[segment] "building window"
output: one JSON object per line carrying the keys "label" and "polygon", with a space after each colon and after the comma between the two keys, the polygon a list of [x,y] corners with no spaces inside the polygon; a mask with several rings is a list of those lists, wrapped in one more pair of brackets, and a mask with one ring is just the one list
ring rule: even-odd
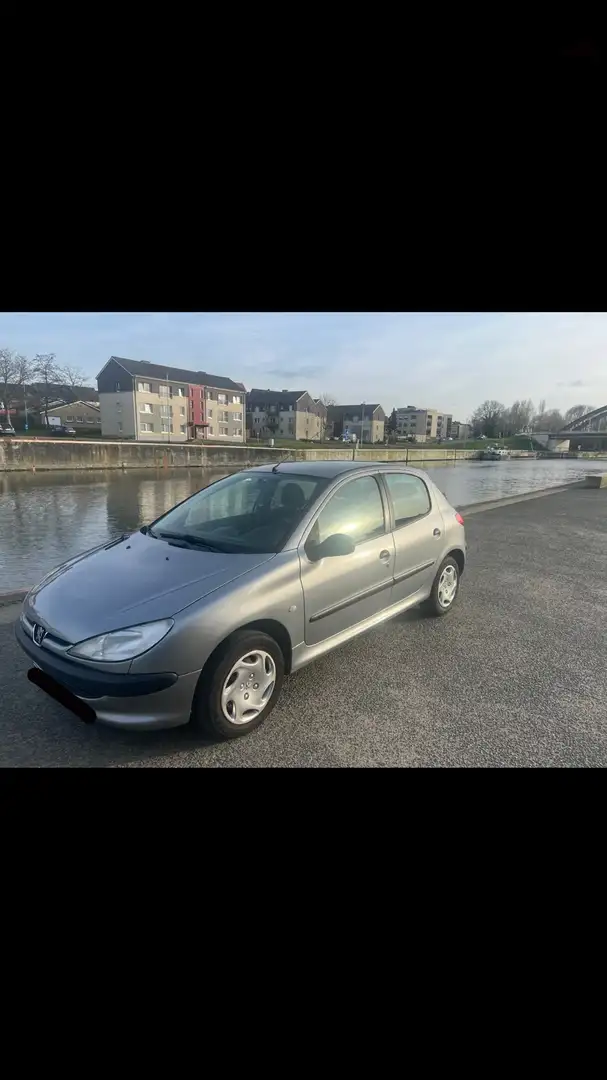
{"label": "building window", "polygon": [[185,434],[186,432],[186,426],[187,425],[183,424],[181,425],[180,426],[180,433]]}
{"label": "building window", "polygon": [[161,422],[161,433],[172,433],[173,429],[173,425],[167,420],[163,419]]}
{"label": "building window", "polygon": [[207,409],[207,414],[209,418],[211,418],[213,417],[213,413],[212,409]]}
{"label": "building window", "polygon": [[219,427],[219,434],[223,436],[227,436],[228,434],[228,425],[220,422]]}
{"label": "building window", "polygon": [[213,427],[211,424],[208,428],[208,432],[209,434],[213,434]]}
{"label": "building window", "polygon": [[162,397],[168,397],[170,393],[170,388],[168,385],[160,384],[158,390],[159,395]]}
{"label": "building window", "polygon": [[218,393],[217,398],[218,402],[221,404],[227,404],[227,395],[223,393]]}
{"label": "building window", "polygon": [[238,437],[242,437],[242,428],[235,428],[234,433],[235,436]]}
{"label": "building window", "polygon": [[144,422],[140,424],[140,430],[144,432],[149,432],[153,431],[153,424]]}
{"label": "building window", "polygon": [[185,407],[183,406],[181,406],[179,412],[180,412],[180,416],[185,417]]}
{"label": "building window", "polygon": [[213,395],[212,391],[208,391],[207,394],[207,400],[213,400]]}
{"label": "building window", "polygon": [[84,423],[84,417],[81,416],[77,416],[76,418],[76,422],[79,423]]}
{"label": "building window", "polygon": [[242,412],[235,412],[233,415],[232,419],[236,422],[242,422]]}
{"label": "building window", "polygon": [[138,382],[137,386],[138,392],[151,393],[151,384],[147,382]]}
{"label": "building window", "polygon": [[121,392],[121,387],[120,382],[116,382],[115,385],[115,392]]}
{"label": "building window", "polygon": [[230,412],[221,410],[219,413],[218,418],[220,422],[224,423],[228,423],[229,421],[229,413]]}
{"label": "building window", "polygon": [[72,422],[74,421],[74,417],[73,415],[69,415],[65,418],[67,422]]}
{"label": "building window", "polygon": [[232,403],[235,404],[240,404],[241,400],[239,395],[233,395],[232,398]]}
{"label": "building window", "polygon": [[118,422],[117,427],[118,431],[121,432],[122,432],[123,428],[123,426],[122,422]]}
{"label": "building window", "polygon": [[117,413],[121,413],[122,411],[122,406],[120,403],[116,403],[116,409]]}
{"label": "building window", "polygon": [[150,403],[142,403],[139,410],[142,413],[150,414],[153,411],[152,406]]}
{"label": "building window", "polygon": [[171,413],[171,406],[162,404],[164,405],[160,405],[160,415],[163,417],[170,417]]}
{"label": "building window", "polygon": [[177,387],[175,390],[176,395],[180,397],[184,397],[184,392],[182,387]]}

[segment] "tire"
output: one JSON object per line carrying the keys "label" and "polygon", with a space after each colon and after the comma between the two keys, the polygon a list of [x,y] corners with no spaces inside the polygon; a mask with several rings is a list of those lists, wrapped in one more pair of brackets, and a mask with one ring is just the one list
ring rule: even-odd
{"label": "tire", "polygon": [[[441,617],[447,615],[453,609],[459,593],[460,579],[460,571],[457,561],[449,555],[440,565],[434,580],[430,597],[421,605],[426,614],[436,617]],[[454,577],[455,586],[448,603],[445,604],[446,592],[444,586]]]}
{"label": "tire", "polygon": [[200,675],[192,706],[191,723],[210,735],[226,739],[244,736],[262,724],[272,710],[279,696],[284,677],[284,656],[276,641],[265,633],[255,630],[242,630],[231,635],[216,652]]}

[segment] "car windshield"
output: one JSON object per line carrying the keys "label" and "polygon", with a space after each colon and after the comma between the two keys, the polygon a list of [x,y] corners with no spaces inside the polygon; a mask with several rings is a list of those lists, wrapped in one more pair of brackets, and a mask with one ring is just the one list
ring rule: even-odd
{"label": "car windshield", "polygon": [[278,553],[305,514],[329,482],[326,478],[289,473],[257,471],[240,473],[217,482],[200,491],[153,523],[150,533],[154,537],[198,549],[234,553]]}

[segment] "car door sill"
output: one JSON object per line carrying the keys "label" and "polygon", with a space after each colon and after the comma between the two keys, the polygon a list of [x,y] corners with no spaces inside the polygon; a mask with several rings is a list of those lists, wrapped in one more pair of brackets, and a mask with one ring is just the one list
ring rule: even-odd
{"label": "car door sill", "polygon": [[428,597],[430,590],[426,588],[421,588],[404,600],[383,609],[379,612],[339,633],[311,646],[302,643],[293,649],[291,671],[294,672],[325,653],[374,627],[394,617],[419,604]]}

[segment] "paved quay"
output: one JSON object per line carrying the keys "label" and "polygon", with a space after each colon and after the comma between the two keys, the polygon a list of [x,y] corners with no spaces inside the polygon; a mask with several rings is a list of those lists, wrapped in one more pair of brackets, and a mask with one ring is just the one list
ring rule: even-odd
{"label": "paved quay", "polygon": [[5,766],[170,767],[355,766],[472,767],[607,767],[607,493],[577,487],[545,497],[525,500],[468,517],[469,562],[457,606],[447,618],[432,621],[412,611],[355,640],[287,680],[281,700],[265,725],[248,737],[227,743],[208,743],[186,728],[165,732],[132,734],[83,724],[26,681],[27,660],[14,641],[12,624],[20,608],[13,604],[0,608],[0,763]]}

